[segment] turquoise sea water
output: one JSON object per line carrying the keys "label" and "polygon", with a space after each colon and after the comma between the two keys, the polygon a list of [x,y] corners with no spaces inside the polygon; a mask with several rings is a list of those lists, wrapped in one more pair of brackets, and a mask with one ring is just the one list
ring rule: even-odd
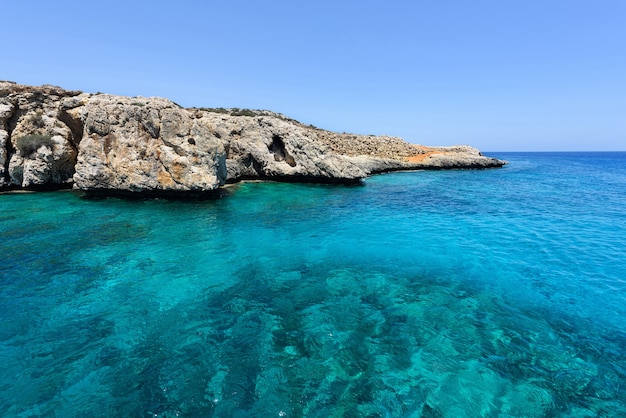
{"label": "turquoise sea water", "polygon": [[354,187],[272,183],[238,184],[221,200],[196,202],[101,200],[85,200],[73,192],[0,195],[0,412],[6,416],[72,416],[369,417],[569,417],[626,416],[626,153],[495,154],[512,164],[495,170],[394,173],[373,177]]}

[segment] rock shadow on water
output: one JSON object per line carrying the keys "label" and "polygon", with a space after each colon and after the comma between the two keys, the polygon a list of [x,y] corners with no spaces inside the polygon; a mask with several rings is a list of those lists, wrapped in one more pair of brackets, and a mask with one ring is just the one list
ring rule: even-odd
{"label": "rock shadow on water", "polygon": [[200,191],[187,190],[183,191],[169,190],[145,190],[133,192],[124,190],[110,189],[98,189],[84,190],[80,192],[81,198],[94,201],[112,198],[121,198],[131,200],[150,200],[159,199],[184,202],[187,201],[193,201],[214,200],[227,197],[232,193],[229,188],[221,188],[223,187],[214,190]]}

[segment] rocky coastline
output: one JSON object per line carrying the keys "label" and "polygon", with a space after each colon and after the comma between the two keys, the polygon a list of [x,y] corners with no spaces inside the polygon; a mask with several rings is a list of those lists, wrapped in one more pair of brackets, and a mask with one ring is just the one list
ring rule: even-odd
{"label": "rocky coastline", "polygon": [[274,112],[216,108],[184,108],[165,98],[127,97],[67,90],[54,86],[29,86],[1,81],[0,86],[0,190],[47,190],[73,188],[94,195],[122,194],[128,196],[187,196],[218,195],[224,184],[253,179],[297,182],[356,183],[372,174],[401,170],[501,168],[507,162],[484,156],[476,149],[469,146],[431,147],[411,144],[397,137],[356,135],[332,132],[301,123]]}

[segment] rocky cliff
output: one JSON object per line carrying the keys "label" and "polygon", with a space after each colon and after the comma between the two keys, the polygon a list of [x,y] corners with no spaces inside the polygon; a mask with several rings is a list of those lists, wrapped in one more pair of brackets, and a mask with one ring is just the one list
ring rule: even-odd
{"label": "rocky cliff", "polygon": [[482,156],[478,150],[467,146],[445,147],[428,147],[413,145],[395,137],[340,134],[305,125],[274,112],[233,109],[186,109],[166,99],[159,98],[127,97],[69,91],[53,86],[26,86],[8,82],[0,82],[0,188],[49,189],[72,187],[90,192],[144,193],[157,194],[214,192],[225,183],[248,179],[269,179],[287,181],[354,182],[374,173],[397,170],[424,169],[501,167],[504,161]]}

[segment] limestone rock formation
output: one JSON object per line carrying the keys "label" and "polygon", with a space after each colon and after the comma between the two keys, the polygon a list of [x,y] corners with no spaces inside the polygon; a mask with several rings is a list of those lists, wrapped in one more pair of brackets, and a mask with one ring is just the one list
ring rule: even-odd
{"label": "limestone rock formation", "polygon": [[228,151],[227,166],[227,181],[232,182],[242,179],[264,179],[329,182],[334,181],[354,181],[366,177],[368,173],[346,157],[332,152],[329,147],[319,141],[314,131],[299,124],[286,121],[275,115],[245,116],[228,116],[200,110],[196,117],[209,121],[215,132],[223,141]]}
{"label": "limestone rock formation", "polygon": [[226,175],[224,147],[219,139],[213,135],[211,126],[168,100],[156,98],[129,98],[105,95],[90,97],[81,107],[78,117],[83,125],[84,136],[79,146],[79,154],[74,179],[76,187],[83,190],[112,190],[128,192],[205,192],[214,190],[223,184]]}
{"label": "limestone rock formation", "polygon": [[5,94],[5,82],[0,87],[0,142],[1,184],[5,186],[15,186],[23,188],[43,188],[51,184],[59,186],[71,185],[77,153],[77,139],[68,125],[64,123],[58,110],[58,102],[64,97],[78,94],[78,92],[67,91],[49,86],[43,86],[37,89],[29,89],[24,86],[16,86],[17,93]]}
{"label": "limestone rock formation", "polygon": [[11,103],[0,103],[0,187],[7,186],[7,178],[6,167],[8,159],[8,155],[9,127],[8,125],[9,119],[12,115],[14,107]]}
{"label": "limestone rock formation", "polygon": [[269,179],[285,181],[355,182],[373,173],[411,169],[475,168],[500,167],[506,162],[482,156],[478,150],[467,146],[447,147],[427,147],[410,144],[397,137],[340,134],[305,125],[274,112],[231,109],[185,109],[166,99],[158,98],[128,97],[67,91],[55,86],[31,87],[8,82],[0,82],[0,188],[25,188],[32,189],[72,187],[90,192],[164,194],[213,192],[226,182],[235,182],[244,179]]}
{"label": "limestone rock formation", "polygon": [[466,168],[482,168],[497,167],[502,165],[506,162],[496,159],[483,156],[478,149],[466,145],[462,146],[442,147],[420,147],[423,152],[423,154],[406,158],[410,167],[414,169],[418,169],[423,167],[426,169],[443,169]]}

